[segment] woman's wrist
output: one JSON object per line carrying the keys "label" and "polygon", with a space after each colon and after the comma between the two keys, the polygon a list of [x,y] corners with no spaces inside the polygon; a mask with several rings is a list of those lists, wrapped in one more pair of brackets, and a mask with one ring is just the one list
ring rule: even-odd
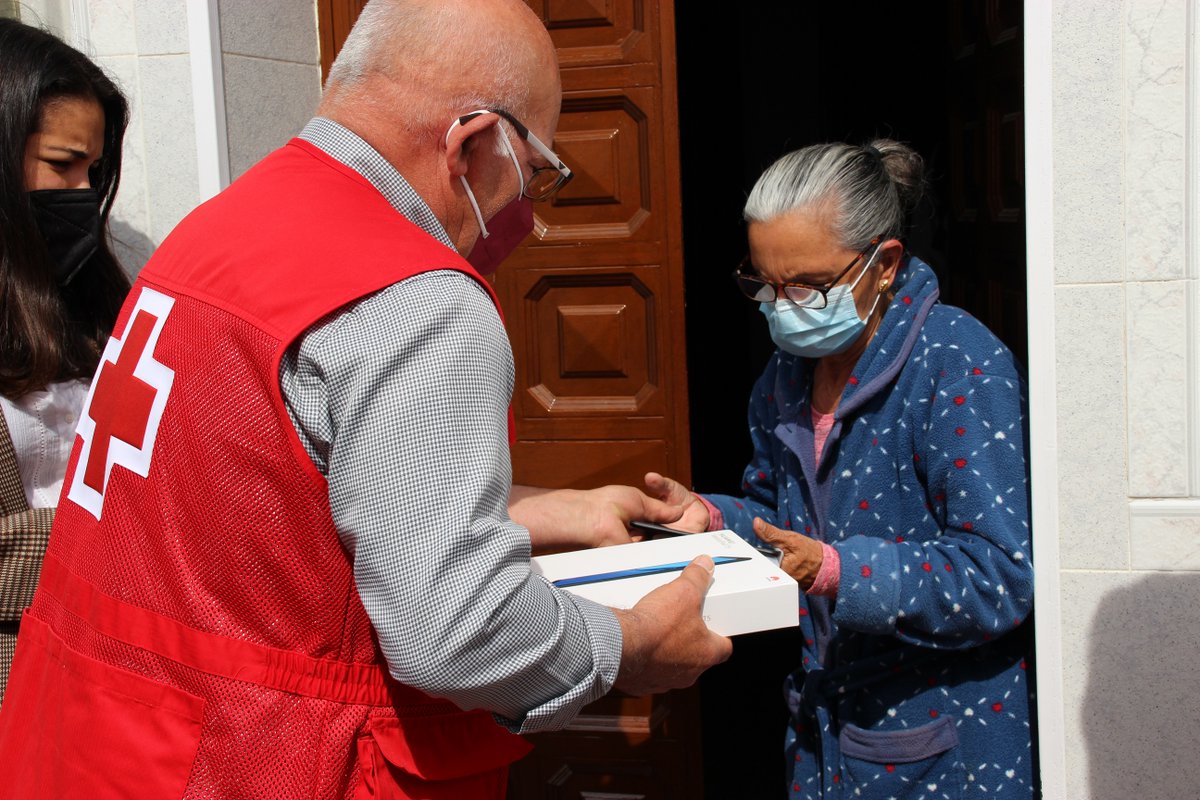
{"label": "woman's wrist", "polygon": [[709,519],[706,531],[722,530],[726,528],[721,510],[709,501],[702,495],[693,493],[694,497],[700,501],[708,511]]}
{"label": "woman's wrist", "polygon": [[840,557],[836,549],[825,543],[819,543],[821,550],[821,561],[811,584],[806,590],[806,594],[828,597],[836,597],[840,582]]}

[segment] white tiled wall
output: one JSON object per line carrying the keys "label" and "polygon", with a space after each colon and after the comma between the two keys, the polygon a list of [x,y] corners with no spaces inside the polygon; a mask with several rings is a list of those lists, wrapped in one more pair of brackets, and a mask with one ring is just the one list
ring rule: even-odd
{"label": "white tiled wall", "polygon": [[1063,393],[1085,401],[1059,419],[1059,460],[1068,467],[1059,472],[1059,532],[1061,565],[1071,569],[1127,569],[1129,565],[1129,535],[1125,519],[1127,515],[1126,480],[1124,475],[1126,398],[1124,346],[1125,314],[1124,287],[1119,284],[1060,285],[1056,292],[1057,364],[1061,403]]}
{"label": "white tiled wall", "polygon": [[1131,497],[1180,498],[1190,496],[1188,420],[1189,380],[1195,378],[1189,371],[1187,282],[1180,280],[1163,281],[1135,281],[1127,284],[1127,360],[1129,425],[1129,493]]}
{"label": "white tiled wall", "polygon": [[320,97],[320,66],[242,56],[226,52],[223,59],[230,167],[231,177],[235,179],[256,162],[300,131],[313,114]]}
{"label": "white tiled wall", "polygon": [[[1124,39],[1121,3],[1090,0],[1057,0],[1054,7],[1053,68],[1056,86],[1071,86],[1071,91],[1058,91],[1054,97],[1055,124],[1053,128],[1055,197],[1055,272],[1058,282],[1070,284],[1122,281],[1124,277],[1122,166],[1118,156],[1123,146],[1122,93],[1122,46]],[[1103,168],[1098,168],[1098,154],[1104,157]]]}
{"label": "white tiled wall", "polygon": [[319,65],[316,3],[305,0],[219,0],[221,42],[224,52],[307,65]]}
{"label": "white tiled wall", "polygon": [[[1152,571],[1200,571],[1200,522],[1194,514],[1172,514],[1160,509],[1151,509],[1149,513],[1143,514],[1140,509],[1134,508],[1131,515],[1132,565],[1135,570]],[[1192,641],[1194,650],[1200,638]],[[1196,669],[1191,674],[1195,680]]]}
{"label": "white tiled wall", "polygon": [[124,142],[121,183],[110,220],[110,230],[118,257],[129,272],[136,274],[165,235],[197,202],[196,157],[185,0],[24,0],[21,17],[28,22],[45,25],[92,57],[123,91],[129,102],[131,117]]}
{"label": "white tiled wall", "polygon": [[1200,760],[1195,756],[1198,729],[1196,648],[1200,638],[1200,582],[1194,573],[1165,571],[1107,573],[1079,572],[1063,575],[1063,641],[1066,676],[1064,698],[1067,708],[1067,799],[1072,800],[1178,800],[1197,798],[1200,784]]}
{"label": "white tiled wall", "polygon": [[160,243],[174,227],[199,202],[199,195],[190,56],[186,54],[165,54],[139,57],[140,93],[143,143],[148,170],[146,176],[150,226],[146,233],[155,244]]}
{"label": "white tiled wall", "polygon": [[1127,11],[1124,54],[1126,123],[1125,168],[1127,280],[1158,280],[1183,278],[1185,271],[1183,215],[1186,188],[1184,163],[1186,122],[1185,99],[1187,63],[1185,42],[1188,29],[1187,0],[1132,0],[1124,5]]}
{"label": "white tiled wall", "polygon": [[[144,55],[186,54],[189,50],[188,43],[188,21],[185,0],[133,0],[136,25],[136,33],[139,52]],[[112,0],[98,0],[98,5],[104,5]],[[116,0],[120,3],[129,5],[129,0]]]}
{"label": "white tiled wall", "polygon": [[138,52],[135,9],[134,0],[88,0],[89,38],[95,55],[130,55]]}
{"label": "white tiled wall", "polygon": [[1200,307],[1194,251],[1200,230],[1188,191],[1200,173],[1187,154],[1199,129],[1188,122],[1200,99],[1189,43],[1199,9],[1197,0],[1128,0],[1122,3],[1054,0],[1053,129],[1059,521],[1063,679],[1068,797],[1099,799],[1200,797],[1200,763],[1193,746],[1200,738],[1200,493],[1197,438],[1200,410]]}
{"label": "white tiled wall", "polygon": [[311,0],[220,0],[219,4],[230,171],[231,178],[235,179],[261,158],[296,134],[311,117],[320,99],[321,81],[315,1]]}

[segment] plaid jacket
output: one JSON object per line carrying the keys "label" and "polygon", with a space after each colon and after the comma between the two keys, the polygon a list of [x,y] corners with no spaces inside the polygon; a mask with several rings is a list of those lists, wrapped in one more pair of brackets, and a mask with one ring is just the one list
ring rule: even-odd
{"label": "plaid jacket", "polygon": [[38,580],[51,529],[55,508],[29,509],[7,423],[0,413],[0,700],[4,693],[14,652],[19,622],[24,609],[30,605]]}

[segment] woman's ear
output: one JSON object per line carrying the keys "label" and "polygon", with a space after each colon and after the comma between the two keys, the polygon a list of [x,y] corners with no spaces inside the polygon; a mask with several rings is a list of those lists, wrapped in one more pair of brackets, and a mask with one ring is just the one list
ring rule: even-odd
{"label": "woman's ear", "polygon": [[897,239],[886,240],[881,246],[878,261],[880,269],[879,276],[880,282],[886,281],[888,288],[895,285],[895,276],[903,259],[904,245]]}
{"label": "woman's ear", "polygon": [[465,175],[468,170],[470,161],[477,149],[475,136],[495,127],[499,120],[499,115],[489,112],[472,116],[466,123],[455,122],[447,133],[445,140],[447,167],[451,175],[456,177]]}

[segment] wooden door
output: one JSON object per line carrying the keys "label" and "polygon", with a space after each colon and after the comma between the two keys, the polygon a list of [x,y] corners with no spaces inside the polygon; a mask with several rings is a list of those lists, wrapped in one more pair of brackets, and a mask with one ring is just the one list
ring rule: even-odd
{"label": "wooden door", "polygon": [[[535,205],[535,233],[498,271],[493,281],[504,311],[516,365],[514,482],[539,486],[589,488],[609,483],[641,484],[644,472],[655,469],[690,483],[673,6],[671,0],[525,0],[544,21],[557,47],[564,92],[562,115],[553,147],[577,176],[550,202]],[[536,747],[512,772],[509,795],[514,798],[694,798],[702,796],[697,692],[686,691],[645,699],[611,694],[586,709],[564,732],[529,737]],[[318,0],[325,71],[364,4],[363,0]]]}
{"label": "wooden door", "polygon": [[317,0],[319,37],[322,72],[322,80],[327,75],[335,58],[367,0]]}
{"label": "wooden door", "polygon": [[954,268],[943,290],[943,300],[974,312],[1024,362],[1027,348],[1027,330],[1025,288],[1023,73],[1023,8],[1021,0],[976,0],[966,3],[950,2],[947,9],[951,83],[949,95],[950,195],[949,250]]}
{"label": "wooden door", "polygon": [[687,410],[673,18],[671,3],[626,0],[526,0],[544,20],[557,47],[564,89],[562,113],[554,148],[577,175],[551,202],[536,205],[535,235],[498,271],[495,282],[505,313],[517,367],[517,386],[513,400],[518,439],[513,451],[514,482],[543,486],[585,488],[615,482],[638,485],[649,468],[689,481]]}

